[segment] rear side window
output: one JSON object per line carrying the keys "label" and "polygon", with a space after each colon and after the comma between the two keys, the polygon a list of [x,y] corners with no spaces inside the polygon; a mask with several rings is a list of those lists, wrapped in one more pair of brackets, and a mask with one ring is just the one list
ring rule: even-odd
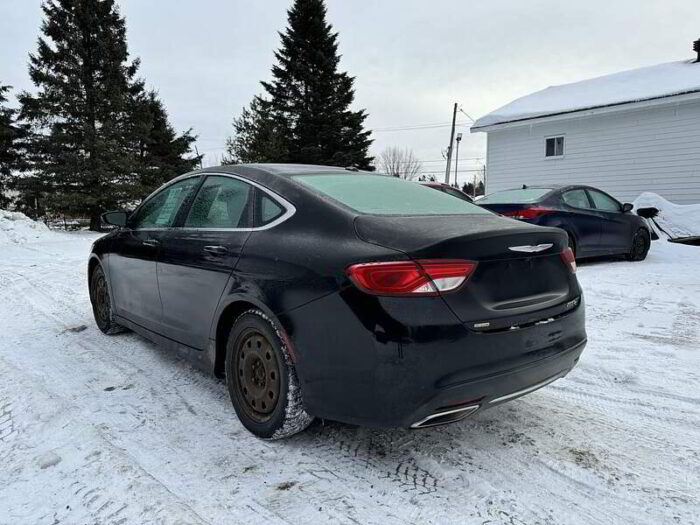
{"label": "rear side window", "polygon": [[247,227],[249,223],[248,216],[248,204],[250,200],[251,186],[243,181],[229,177],[209,176],[204,183],[197,194],[183,226],[193,228],[238,228]]}
{"label": "rear side window", "polygon": [[358,174],[322,174],[320,175],[300,175],[293,177],[293,179],[314,190],[362,214],[385,215],[447,215],[470,214],[489,214],[490,212],[463,200],[457,199],[447,194],[416,183],[389,176]]}
{"label": "rear side window", "polygon": [[260,201],[260,225],[268,224],[282,215],[285,209],[267,195],[263,194]]}
{"label": "rear side window", "polygon": [[528,188],[524,189],[520,189],[506,190],[490,194],[479,200],[479,204],[514,204],[535,202],[551,191],[551,188]]}
{"label": "rear side window", "polygon": [[563,198],[564,202],[570,206],[578,208],[591,208],[586,192],[582,189],[578,189],[574,190],[568,191],[563,194]]}

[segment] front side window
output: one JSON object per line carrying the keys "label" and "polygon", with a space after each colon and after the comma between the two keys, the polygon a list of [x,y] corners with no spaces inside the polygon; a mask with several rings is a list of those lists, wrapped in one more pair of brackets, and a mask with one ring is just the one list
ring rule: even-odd
{"label": "front side window", "polygon": [[238,179],[221,176],[208,176],[195,198],[184,225],[185,227],[194,228],[243,228],[249,226],[249,216],[248,211],[252,186]]}
{"label": "front side window", "polygon": [[604,211],[617,212],[621,211],[620,204],[616,200],[609,196],[601,192],[593,190],[588,190],[589,194],[590,195],[596,209]]}
{"label": "front side window", "polygon": [[190,177],[167,187],[144,203],[137,211],[133,218],[130,222],[130,226],[135,229],[143,229],[166,228],[171,227],[175,221],[178,211],[182,205],[189,198],[200,181],[200,177]]}
{"label": "front side window", "polygon": [[317,175],[297,175],[292,178],[307,187],[361,214],[386,215],[405,215],[409,216],[428,215],[490,214],[491,212],[465,201],[420,184],[389,176],[362,174],[319,174]]}
{"label": "front side window", "polygon": [[545,157],[558,157],[564,155],[564,136],[558,136],[556,137],[549,137],[545,139]]}
{"label": "front side window", "polygon": [[563,198],[566,204],[573,207],[580,208],[591,208],[591,206],[586,193],[584,189],[577,189],[568,191],[563,194]]}

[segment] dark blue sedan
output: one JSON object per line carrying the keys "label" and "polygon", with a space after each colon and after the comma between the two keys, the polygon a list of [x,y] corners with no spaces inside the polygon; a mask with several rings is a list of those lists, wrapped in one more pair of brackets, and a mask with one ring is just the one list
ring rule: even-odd
{"label": "dark blue sedan", "polygon": [[579,185],[559,186],[529,186],[492,193],[476,202],[481,206],[502,215],[538,225],[558,227],[568,232],[569,244],[577,258],[608,255],[624,255],[629,260],[637,261],[645,259],[649,249],[651,237],[648,227],[642,218],[632,212],[633,204],[621,203],[603,191],[592,187]]}

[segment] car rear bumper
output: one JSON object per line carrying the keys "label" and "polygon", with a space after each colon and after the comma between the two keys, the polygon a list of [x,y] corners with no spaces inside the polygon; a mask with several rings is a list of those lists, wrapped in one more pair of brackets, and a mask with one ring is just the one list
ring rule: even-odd
{"label": "car rear bumper", "polygon": [[[392,311],[391,301],[377,300],[348,312],[346,307],[353,302],[334,295],[305,307],[304,315],[284,319],[283,323],[292,336],[298,358],[297,366],[305,407],[310,414],[318,417],[376,428],[418,427],[451,422],[527,394],[564,376],[575,366],[586,343],[585,316],[583,296],[576,308],[550,322],[491,333],[480,333],[459,322],[439,298],[416,301],[414,314],[405,314],[405,309]],[[321,311],[327,319],[330,312],[338,324],[320,326],[315,320]],[[363,315],[372,316],[370,323]]]}
{"label": "car rear bumper", "polygon": [[454,422],[472,415],[478,412],[518,398],[542,388],[567,375],[576,364],[586,344],[585,340],[572,348],[531,364],[491,376],[443,389],[432,398],[406,417],[405,422],[413,421],[409,427],[418,428]]}

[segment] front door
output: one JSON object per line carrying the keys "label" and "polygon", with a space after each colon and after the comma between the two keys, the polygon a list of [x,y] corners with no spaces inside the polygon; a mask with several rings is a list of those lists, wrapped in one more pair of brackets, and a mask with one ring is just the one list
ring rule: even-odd
{"label": "front door", "polygon": [[587,190],[601,220],[601,246],[606,252],[613,253],[621,253],[629,250],[632,236],[630,230],[630,225],[624,216],[621,204],[616,200],[610,196],[598,190],[589,189]]}
{"label": "front door", "polygon": [[567,190],[563,195],[563,200],[566,206],[566,222],[576,236],[577,242],[576,250],[578,256],[594,255],[600,251],[601,220],[598,214],[594,209],[585,190],[581,188]]}
{"label": "front door", "polygon": [[165,335],[193,348],[206,349],[212,321],[221,296],[249,236],[252,216],[253,187],[241,179],[230,176],[209,175],[200,188],[182,224],[172,229],[164,239],[157,267],[158,280],[163,309],[163,322]]}
{"label": "front door", "polygon": [[118,231],[114,243],[115,248],[109,257],[109,275],[114,305],[115,313],[151,330],[158,331],[162,315],[162,308],[159,294],[156,271],[156,262],[169,229],[174,222],[179,208],[194,191],[201,177],[191,177],[166,187],[143,203],[130,218],[126,227]]}

